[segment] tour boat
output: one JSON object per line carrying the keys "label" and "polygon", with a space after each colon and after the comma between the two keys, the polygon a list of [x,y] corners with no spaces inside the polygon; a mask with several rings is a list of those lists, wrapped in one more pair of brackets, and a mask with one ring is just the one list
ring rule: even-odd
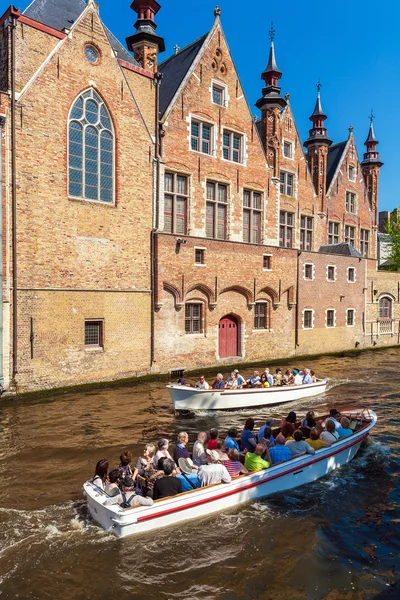
{"label": "tour boat", "polygon": [[240,476],[227,485],[223,483],[200,488],[174,496],[155,501],[152,506],[142,506],[124,509],[118,505],[108,506],[103,505],[108,498],[107,494],[89,480],[83,485],[90,515],[106,531],[120,537],[143,533],[192,519],[207,516],[211,513],[235,507],[245,502],[265,497],[275,493],[283,492],[314,481],[326,475],[350,461],[356,454],[362,442],[366,439],[377,420],[376,414],[370,410],[352,411],[345,413],[355,424],[354,434],[340,440],[329,447],[316,451],[315,455],[305,454],[263,470]]}
{"label": "tour boat", "polygon": [[184,385],[173,384],[167,385],[176,411],[189,411],[232,410],[262,407],[268,405],[294,401],[305,398],[309,398],[324,393],[328,382],[324,380],[318,380],[317,382],[310,384],[280,386],[267,388],[248,388],[231,390],[227,389],[214,389],[204,390]]}

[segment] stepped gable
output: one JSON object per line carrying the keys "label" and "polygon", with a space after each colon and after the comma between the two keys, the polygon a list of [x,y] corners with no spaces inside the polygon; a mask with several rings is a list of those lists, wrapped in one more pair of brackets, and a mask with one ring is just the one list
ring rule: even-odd
{"label": "stepped gable", "polygon": [[[77,21],[87,6],[87,3],[83,0],[34,0],[26,9],[23,14],[27,17],[60,31],[71,28],[73,24]],[[107,36],[112,47],[117,52],[117,57],[135,66],[140,67],[137,62],[107,27],[104,26]]]}
{"label": "stepped gable", "polygon": [[319,250],[320,253],[335,254],[339,255],[346,256],[358,257],[359,259],[363,255],[355,249],[351,244],[347,242],[343,242],[343,243],[324,245],[321,246]]}
{"label": "stepped gable", "polygon": [[164,76],[160,88],[160,117],[164,115],[197,56],[203,46],[208,34],[206,34],[188,46],[169,58],[159,65],[158,70]]}
{"label": "stepped gable", "polygon": [[343,154],[347,144],[347,141],[345,141],[331,146],[328,150],[327,165],[327,176],[326,189],[328,190],[334,177]]}

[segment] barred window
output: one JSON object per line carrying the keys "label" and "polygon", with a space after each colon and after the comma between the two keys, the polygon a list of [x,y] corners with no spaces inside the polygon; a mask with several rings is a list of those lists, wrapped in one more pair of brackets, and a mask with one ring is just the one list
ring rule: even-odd
{"label": "barred window", "polygon": [[95,91],[91,89],[81,94],[74,102],[69,117],[68,172],[69,182],[68,187],[70,196],[89,200],[98,201],[110,204],[114,202],[114,133],[110,115],[104,103]]}
{"label": "barred window", "polygon": [[308,251],[312,250],[313,225],[313,218],[304,216],[300,216],[300,249]]}
{"label": "barred window", "polygon": [[223,135],[223,158],[237,163],[242,163],[243,147],[243,137],[242,135],[224,130]]}
{"label": "barred window", "polygon": [[355,227],[350,226],[346,225],[345,228],[345,242],[346,242],[350,243],[354,248],[355,244]]}
{"label": "barred window", "polygon": [[361,254],[365,257],[369,257],[369,230],[361,229],[360,236],[360,250]]}
{"label": "barred window", "polygon": [[328,244],[335,244],[339,243],[339,223],[331,221],[329,222],[328,237]]}
{"label": "barred window", "polygon": [[280,176],[280,194],[292,197],[294,196],[294,175],[286,172],[281,171]]}
{"label": "barred window", "polygon": [[188,178],[180,174],[165,172],[164,195],[164,231],[170,233],[183,234],[187,234],[187,213],[188,191]]}
{"label": "barred window", "polygon": [[353,214],[356,214],[356,194],[352,192],[346,192],[346,211]]}
{"label": "barred window", "polygon": [[213,151],[212,144],[212,125],[204,123],[200,121],[192,120],[191,127],[191,149],[195,151],[210,155]]}
{"label": "barred window", "polygon": [[256,302],[254,310],[254,329],[269,329],[269,317],[270,313],[269,308],[269,302]]}
{"label": "barred window", "polygon": [[103,322],[100,320],[86,320],[85,323],[85,347],[103,347]]}
{"label": "barred window", "polygon": [[262,205],[262,197],[261,193],[248,190],[243,190],[243,239],[245,242],[260,243],[261,239],[261,227]]}
{"label": "barred window", "polygon": [[282,247],[293,247],[293,234],[294,214],[287,212],[280,212],[280,234],[279,245]]}
{"label": "barred window", "polygon": [[212,182],[207,182],[206,191],[206,237],[225,240],[227,235],[227,225],[226,221],[227,215],[227,203],[228,187],[223,184],[219,184]]}
{"label": "barred window", "polygon": [[189,303],[185,305],[185,330],[186,334],[193,334],[202,333],[202,315],[203,305],[200,303]]}

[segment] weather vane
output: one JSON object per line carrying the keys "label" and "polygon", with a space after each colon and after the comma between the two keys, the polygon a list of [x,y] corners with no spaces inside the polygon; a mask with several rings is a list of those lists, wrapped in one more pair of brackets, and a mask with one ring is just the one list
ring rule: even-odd
{"label": "weather vane", "polygon": [[269,31],[269,35],[271,42],[273,42],[275,38],[275,30],[273,26],[273,22],[271,22],[271,27]]}
{"label": "weather vane", "polygon": [[319,93],[322,86],[322,85],[320,81],[320,77],[318,77],[318,82],[316,86],[318,91],[318,93]]}
{"label": "weather vane", "polygon": [[374,118],[375,120],[375,115],[373,114],[373,110],[371,107],[371,112],[369,118],[372,125]]}
{"label": "weather vane", "polygon": [[214,10],[214,16],[216,17],[221,15],[221,10],[219,6],[216,6]]}

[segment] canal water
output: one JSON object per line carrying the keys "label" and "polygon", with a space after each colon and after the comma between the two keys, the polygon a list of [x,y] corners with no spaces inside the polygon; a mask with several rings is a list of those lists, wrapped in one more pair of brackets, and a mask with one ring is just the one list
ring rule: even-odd
{"label": "canal water", "polygon": [[179,430],[187,430],[193,442],[198,431],[218,427],[224,435],[229,426],[242,426],[249,412],[199,415],[195,418],[175,417],[166,387],[160,382],[55,397],[0,404],[0,469],[3,483],[0,498],[0,597],[8,599],[126,600],[152,598],[185,600],[225,599],[346,600],[400,598],[400,545],[399,442],[400,348],[342,357],[325,357],[308,362],[317,374],[331,379],[327,394],[309,401],[271,407],[253,413],[259,425],[267,415],[279,419],[294,408],[301,417],[310,408],[320,414],[332,407],[342,409],[357,407],[374,409],[380,419],[366,446],[350,464],[319,482],[232,510],[148,534],[119,540],[103,532],[88,518],[81,487],[99,459],[107,458],[114,467],[122,450],[129,448],[136,457],[145,443],[163,436],[174,439]]}

